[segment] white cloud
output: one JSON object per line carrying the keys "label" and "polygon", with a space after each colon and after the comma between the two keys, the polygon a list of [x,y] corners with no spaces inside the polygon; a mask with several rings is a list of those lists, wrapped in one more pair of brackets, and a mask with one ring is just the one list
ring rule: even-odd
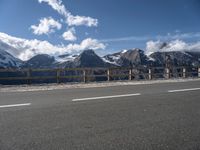
{"label": "white cloud", "polygon": [[106,42],[116,42],[131,41],[144,41],[149,40],[153,37],[147,36],[132,36],[128,37],[121,37],[117,38],[103,39],[99,41]]}
{"label": "white cloud", "polygon": [[47,17],[49,18],[44,18],[40,19],[40,21],[39,25],[32,25],[31,28],[32,29],[34,34],[38,35],[47,34],[54,32],[55,32],[55,29],[60,30],[62,26],[59,22],[55,20],[51,17]]}
{"label": "white cloud", "polygon": [[200,41],[193,43],[187,43],[181,40],[174,40],[167,43],[162,42],[159,40],[157,41],[148,41],[146,44],[146,54],[149,55],[153,53],[154,52],[161,52],[178,51],[196,51],[200,52]]}
{"label": "white cloud", "polygon": [[81,16],[77,15],[77,16],[72,15],[72,13],[66,9],[66,7],[62,4],[62,0],[38,0],[39,2],[40,3],[45,2],[49,4],[47,5],[49,5],[60,14],[64,16],[66,19],[66,23],[70,26],[79,26],[84,25],[90,27],[99,25],[98,24],[98,20],[90,17],[85,16]]}
{"label": "white cloud", "polygon": [[88,38],[84,40],[79,44],[71,44],[67,45],[66,49],[67,48],[69,50],[78,51],[76,52],[88,49],[98,50],[99,49],[105,49],[106,47],[102,42],[101,44],[98,40],[94,39]]}
{"label": "white cloud", "polygon": [[63,38],[67,41],[76,41],[77,39],[76,35],[75,37],[76,32],[74,28],[70,28],[68,31],[64,32],[62,36],[63,36]]}
{"label": "white cloud", "polygon": [[103,39],[99,41],[104,42],[115,42],[132,41],[142,41],[155,40],[159,40],[166,41],[179,39],[184,40],[189,39],[200,38],[200,32],[192,33],[193,32],[189,33],[183,33],[175,31],[177,32],[173,33],[169,33],[165,35],[150,36],[148,35],[141,36],[137,36],[121,37],[117,38]]}
{"label": "white cloud", "polygon": [[49,5],[60,14],[66,16],[67,16],[69,12],[67,11],[64,5],[63,5],[61,0],[38,0],[39,2],[40,3],[45,2],[49,4],[47,5]]}
{"label": "white cloud", "polygon": [[68,53],[81,53],[79,52],[88,49],[98,50],[99,49],[105,49],[105,45],[104,44],[99,42],[98,40],[89,38],[84,40],[79,44],[59,45],[54,45],[50,43],[47,41],[42,41],[34,39],[35,40],[30,40],[14,37],[0,32],[0,40],[5,43],[15,48],[17,50],[15,51],[7,51],[10,53],[14,56],[23,60],[27,60],[34,56],[38,54],[48,54],[53,56],[60,55]]}
{"label": "white cloud", "polygon": [[166,35],[161,35],[155,36],[157,37],[154,39],[160,40],[166,40],[164,41],[169,40],[175,40],[179,39],[183,40],[186,39],[190,39],[199,38],[200,36],[200,32],[194,32],[186,33],[176,32],[174,33],[169,33]]}
{"label": "white cloud", "polygon": [[69,15],[67,18],[67,24],[70,26],[79,26],[84,25],[90,27],[99,25],[98,24],[98,20],[90,17],[82,16],[77,16]]}

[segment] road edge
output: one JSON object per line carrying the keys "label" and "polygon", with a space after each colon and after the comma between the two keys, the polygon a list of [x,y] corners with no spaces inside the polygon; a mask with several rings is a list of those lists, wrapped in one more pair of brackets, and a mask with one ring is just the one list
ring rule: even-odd
{"label": "road edge", "polygon": [[66,89],[85,88],[98,88],[119,86],[136,85],[144,85],[153,84],[168,83],[185,82],[189,82],[200,81],[200,78],[189,78],[187,79],[178,79],[160,80],[152,80],[134,81],[124,81],[106,82],[99,82],[87,83],[83,83],[59,84],[51,84],[33,85],[23,85],[7,86],[3,86],[5,85],[0,86],[0,92],[27,92],[40,91],[44,91],[59,90]]}

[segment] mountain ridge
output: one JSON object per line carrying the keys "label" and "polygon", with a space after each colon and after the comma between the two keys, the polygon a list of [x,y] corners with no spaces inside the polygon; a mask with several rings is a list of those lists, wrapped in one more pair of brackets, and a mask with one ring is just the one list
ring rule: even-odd
{"label": "mountain ridge", "polygon": [[156,66],[165,66],[166,58],[170,58],[171,64],[175,66],[200,66],[200,52],[180,51],[159,52],[155,52],[149,55],[146,55],[144,50],[136,48],[122,51],[111,54],[106,55],[102,57],[98,56],[95,51],[90,49],[84,51],[78,55],[72,55],[68,54],[62,55],[56,57],[45,54],[39,54],[26,61],[23,61],[13,56],[5,50],[8,49],[16,50],[14,48],[6,44],[7,43],[0,42],[0,68],[70,68],[93,67],[133,67],[146,66],[144,67],[152,66],[150,67]]}

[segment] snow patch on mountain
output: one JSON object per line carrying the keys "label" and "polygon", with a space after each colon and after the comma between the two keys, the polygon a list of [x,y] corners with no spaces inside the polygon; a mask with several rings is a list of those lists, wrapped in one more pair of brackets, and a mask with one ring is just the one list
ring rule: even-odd
{"label": "snow patch on mountain", "polygon": [[118,63],[118,62],[121,58],[120,53],[116,53],[114,54],[107,55],[103,57],[102,56],[103,61],[107,63],[113,64],[119,66],[120,66]]}
{"label": "snow patch on mountain", "polygon": [[127,52],[128,50],[125,49],[124,51],[123,49],[121,53],[123,54]]}
{"label": "snow patch on mountain", "polygon": [[69,62],[69,61],[72,62],[79,56],[77,55],[73,55],[67,54],[65,55],[60,55],[55,57],[56,62],[60,63]]}
{"label": "snow patch on mountain", "polygon": [[106,63],[107,63],[119,66],[120,65],[115,62],[117,61],[111,61],[103,57],[102,56],[102,60]]}
{"label": "snow patch on mountain", "polygon": [[20,67],[22,65],[22,61],[14,57],[5,51],[4,52],[1,48],[0,51],[0,67],[5,68],[16,67]]}

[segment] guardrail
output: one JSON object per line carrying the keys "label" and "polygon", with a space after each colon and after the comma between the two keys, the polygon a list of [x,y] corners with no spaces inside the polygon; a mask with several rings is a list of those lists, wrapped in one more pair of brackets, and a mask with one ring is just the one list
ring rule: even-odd
{"label": "guardrail", "polygon": [[171,68],[157,67],[152,67],[150,68],[144,67],[136,68],[71,68],[59,69],[61,68],[55,69],[4,69],[0,69],[0,84],[23,84],[46,83],[52,83],[52,82],[56,83],[73,82],[83,82],[104,81],[127,80],[141,80],[141,79],[145,80],[162,79],[179,78],[196,77],[200,77],[200,67],[175,67]]}

